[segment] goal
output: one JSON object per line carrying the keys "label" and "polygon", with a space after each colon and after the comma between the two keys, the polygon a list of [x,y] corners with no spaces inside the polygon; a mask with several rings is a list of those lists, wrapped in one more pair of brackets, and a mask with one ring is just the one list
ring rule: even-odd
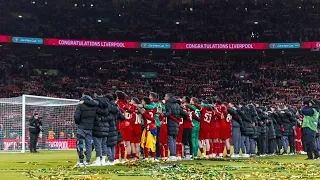
{"label": "goal", "polygon": [[29,149],[29,119],[37,112],[41,118],[43,126],[43,132],[40,132],[37,145],[38,149],[72,149],[76,148],[76,141],[75,139],[76,127],[74,123],[74,113],[79,100],[47,97],[28,95],[23,95],[19,97],[9,98],[0,98],[0,152],[24,152]]}

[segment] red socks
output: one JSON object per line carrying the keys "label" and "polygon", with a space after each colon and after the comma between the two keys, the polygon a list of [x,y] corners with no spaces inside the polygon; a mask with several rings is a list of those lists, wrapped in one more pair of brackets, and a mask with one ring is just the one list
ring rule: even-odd
{"label": "red socks", "polygon": [[148,148],[144,148],[144,157],[147,158],[149,157],[149,152]]}
{"label": "red socks", "polygon": [[169,155],[169,148],[167,144],[165,146],[164,144],[165,153],[165,157],[168,157]]}
{"label": "red socks", "polygon": [[155,158],[156,156],[156,152],[152,152],[151,155],[152,158]]}
{"label": "red socks", "polygon": [[217,156],[219,153],[219,143],[213,143],[214,148],[214,152]]}
{"label": "red socks", "polygon": [[300,142],[296,142],[296,150],[297,152],[301,152],[302,150],[302,143]]}
{"label": "red socks", "polygon": [[137,153],[133,153],[133,157],[139,159],[139,156],[138,158]]}
{"label": "red socks", "polygon": [[210,151],[209,153],[212,154],[214,153],[214,146],[212,142],[209,142],[210,148],[209,152]]}
{"label": "red socks", "polygon": [[182,155],[182,144],[178,144],[176,145],[177,149],[177,153],[176,151],[177,157],[181,157]]}
{"label": "red socks", "polygon": [[131,155],[129,154],[127,154],[126,157],[127,160],[130,160]]}
{"label": "red socks", "polygon": [[221,145],[221,153],[224,154],[225,144],[225,142],[222,142]]}
{"label": "red socks", "polygon": [[200,148],[201,155],[202,154],[204,153],[204,148]]}
{"label": "red socks", "polygon": [[168,151],[169,153],[168,146],[169,145],[160,145],[160,149],[161,153],[160,154],[161,158],[169,157],[168,156]]}
{"label": "red socks", "polygon": [[120,146],[118,143],[116,146],[116,152],[115,159],[118,160],[120,159]]}
{"label": "red socks", "polygon": [[122,159],[126,158],[125,157],[125,145],[124,144],[120,144],[121,156]]}
{"label": "red socks", "polygon": [[230,150],[227,149],[227,155],[230,155]]}

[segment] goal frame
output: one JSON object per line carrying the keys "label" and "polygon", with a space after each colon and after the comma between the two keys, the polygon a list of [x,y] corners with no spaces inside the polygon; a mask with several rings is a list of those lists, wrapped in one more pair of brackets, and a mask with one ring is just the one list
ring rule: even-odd
{"label": "goal frame", "polygon": [[69,101],[79,102],[79,100],[74,99],[58,98],[42,96],[28,95],[23,94],[22,97],[22,119],[22,137],[21,142],[22,144],[21,153],[25,153],[26,151],[26,118],[26,104],[27,106],[26,98],[35,98],[51,100],[65,100],[71,102]]}

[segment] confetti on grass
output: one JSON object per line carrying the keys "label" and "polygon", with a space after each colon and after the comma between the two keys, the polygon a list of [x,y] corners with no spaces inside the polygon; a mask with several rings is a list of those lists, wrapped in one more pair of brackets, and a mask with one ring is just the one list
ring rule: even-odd
{"label": "confetti on grass", "polygon": [[[26,170],[25,173],[27,177],[35,179],[44,180],[58,179],[61,180],[104,180],[109,178],[103,176],[116,175],[125,179],[137,179],[144,176],[161,180],[210,180],[221,179],[225,180],[258,179],[320,179],[320,168],[317,164],[297,163],[289,163],[277,162],[266,159],[238,159],[236,160],[226,160],[220,163],[216,161],[175,162],[176,164],[163,162],[159,163],[153,163],[142,161],[131,162],[127,164],[108,167],[94,167],[76,168],[64,166],[56,168],[52,168],[32,170]],[[38,163],[29,163],[33,165]]]}

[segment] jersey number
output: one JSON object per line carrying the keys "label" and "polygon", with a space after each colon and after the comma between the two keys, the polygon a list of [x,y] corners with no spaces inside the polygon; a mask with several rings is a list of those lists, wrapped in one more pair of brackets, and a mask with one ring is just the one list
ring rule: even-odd
{"label": "jersey number", "polygon": [[206,112],[205,115],[204,121],[208,123],[210,123],[212,118],[212,113],[210,113]]}
{"label": "jersey number", "polygon": [[136,116],[135,124],[141,124],[141,116],[142,115],[138,114]]}
{"label": "jersey number", "polygon": [[126,112],[125,114],[125,118],[128,120],[132,118],[132,114]]}

